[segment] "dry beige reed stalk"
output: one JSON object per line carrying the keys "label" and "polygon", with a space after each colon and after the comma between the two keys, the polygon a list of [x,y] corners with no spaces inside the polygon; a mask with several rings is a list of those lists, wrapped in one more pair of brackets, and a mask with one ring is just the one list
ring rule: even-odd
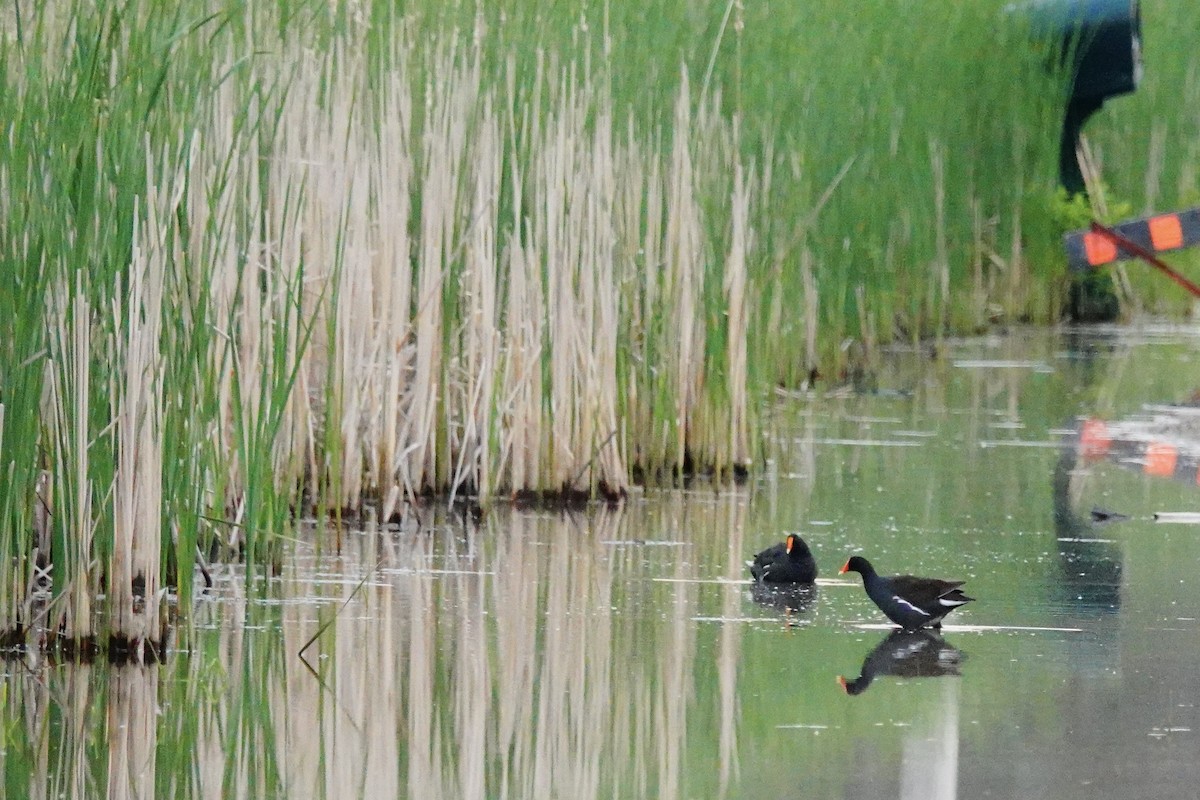
{"label": "dry beige reed stalk", "polygon": [[543,385],[541,368],[546,326],[543,282],[536,255],[525,248],[516,232],[510,232],[507,257],[506,306],[503,354],[503,397],[502,411],[503,443],[498,464],[508,466],[500,478],[512,491],[535,490],[541,487],[543,474],[542,443],[544,439]]}
{"label": "dry beige reed stalk", "polygon": [[[189,250],[196,273],[196,286],[207,286],[210,323],[219,343],[210,354],[211,373],[216,376],[219,415],[213,435],[216,449],[225,458],[224,497],[216,498],[219,504],[240,509],[239,499],[244,491],[246,465],[242,463],[236,419],[254,420],[259,392],[259,335],[262,324],[260,285],[255,261],[246,262],[246,255],[251,253],[245,229],[257,203],[259,173],[256,142],[244,131],[235,131],[229,122],[242,112],[233,82],[226,82],[214,96],[210,125],[201,131],[188,202],[192,234]],[[229,546],[237,545],[240,527],[231,526]],[[240,510],[233,511],[234,522],[240,521]]]}
{"label": "dry beige reed stalk", "polygon": [[536,216],[533,225],[534,235],[546,264],[548,333],[549,386],[547,474],[543,476],[552,487],[566,489],[570,487],[576,468],[571,450],[576,423],[571,414],[575,389],[573,378],[577,354],[575,337],[578,314],[572,285],[577,259],[570,249],[576,242],[570,238],[566,191],[570,178],[569,168],[572,158],[579,113],[573,100],[574,86],[564,78],[559,89],[558,104],[545,125],[545,141],[539,149],[533,175]]}
{"label": "dry beige reed stalk", "polygon": [[[594,83],[578,82],[566,72],[556,89],[555,102],[542,129],[545,138],[536,151],[532,175],[535,216],[531,229],[538,255],[545,260],[549,406],[546,410],[549,439],[546,447],[547,488],[580,492],[603,485],[610,491],[624,491],[626,478],[616,439],[616,409],[617,397],[615,308],[618,301],[613,262],[616,253],[614,211],[615,180],[611,117],[597,96]],[[591,135],[588,131],[589,112],[593,117]]]}
{"label": "dry beige reed stalk", "polygon": [[[303,325],[312,320],[312,297],[327,295],[318,271],[301,286],[301,270],[313,262],[305,235],[305,199],[311,191],[293,139],[285,135],[271,142],[270,158],[264,158],[263,129],[280,120],[276,130],[293,130],[287,126],[300,123],[289,110],[304,99],[305,76],[297,77],[295,96],[266,92],[246,98],[226,81],[214,97],[210,125],[199,133],[187,208],[193,216],[190,258],[208,291],[209,321],[220,342],[210,354],[213,374],[217,377],[219,420],[214,435],[218,451],[228,464],[224,475],[212,480],[224,487],[223,502],[235,523],[241,520],[248,465],[241,462],[243,454],[267,458],[277,487],[295,486],[303,474],[315,474],[315,420],[311,403],[312,375],[299,371],[295,390],[282,394],[277,390],[297,362],[303,342]],[[236,545],[241,532],[235,524],[228,545]],[[269,69],[253,79],[271,85]],[[234,129],[228,122],[240,118],[244,124]],[[279,425],[263,424],[278,418]]]}
{"label": "dry beige reed stalk", "polygon": [[[257,226],[252,225],[237,234],[244,252],[234,254],[232,280],[237,288],[228,308],[232,370],[231,379],[237,382],[236,393],[232,384],[225,399],[229,411],[231,451],[249,454],[262,443],[254,439],[255,421],[259,419],[265,390],[265,355],[272,352],[277,329],[272,314],[272,300],[278,277],[262,262],[263,246]],[[264,199],[261,195],[260,165],[253,155],[239,158],[239,183],[235,214],[244,214],[255,220],[261,213]],[[253,465],[242,464],[241,482],[235,485],[237,497],[245,493],[244,482],[252,477],[248,472]],[[234,422],[234,415],[240,416],[240,426]]]}
{"label": "dry beige reed stalk", "polygon": [[[325,262],[309,251],[319,237],[334,233],[325,225],[309,231],[307,225],[313,221],[308,200],[319,190],[320,176],[312,176],[309,171],[320,172],[321,163],[302,160],[306,145],[296,139],[310,131],[297,107],[314,101],[315,70],[303,60],[295,95],[267,97],[259,113],[265,124],[278,118],[280,135],[272,144],[271,157],[262,165],[241,165],[242,175],[260,175],[267,185],[262,208],[251,204],[248,211],[264,219],[263,263],[250,265],[252,275],[257,268],[275,276],[277,288],[270,314],[271,326],[288,334],[284,363],[275,365],[276,372],[286,372],[299,357],[301,325],[310,322],[319,330],[320,312],[331,294]],[[328,342],[318,345],[310,340],[303,353],[310,360],[296,372],[296,385],[284,401],[283,421],[274,444],[275,478],[277,486],[297,486],[303,475],[320,475],[321,460],[333,457],[328,453],[318,453],[317,434],[322,421],[322,409],[316,408],[316,395],[325,385],[325,375],[304,366],[324,362],[312,356],[327,352]],[[305,268],[304,285],[297,287],[301,265]],[[299,307],[291,311],[292,321],[287,319],[294,302]],[[253,203],[259,199],[256,195],[249,198]]]}
{"label": "dry beige reed stalk", "polygon": [[985,252],[985,224],[983,206],[973,191],[970,200],[972,223],[972,250],[971,261],[972,283],[971,303],[972,325],[981,330],[986,322],[987,314],[987,302],[990,292],[985,286],[984,274]]}
{"label": "dry beige reed stalk", "polygon": [[[28,570],[10,569],[12,570],[0,570],[0,631],[6,632],[15,630],[19,621],[28,620],[30,615],[23,613],[26,606],[32,602],[27,586]],[[41,503],[36,501],[31,517],[33,525],[33,541],[37,542],[43,538],[43,525],[37,520],[45,518],[45,510]],[[6,409],[6,404],[0,401],[0,442],[5,441],[4,436]],[[2,176],[0,174],[0,191],[3,191]],[[36,492],[37,497],[41,498],[42,492]]]}
{"label": "dry beige reed stalk", "polygon": [[[340,456],[337,475],[340,486],[339,502],[343,507],[357,508],[363,495],[376,492],[387,478],[378,472],[379,408],[382,401],[381,339],[373,305],[377,287],[371,267],[373,244],[368,237],[370,166],[358,138],[333,129],[314,148],[318,154],[317,185],[308,202],[308,217],[326,225],[325,257],[316,259],[317,264],[328,264],[331,272],[325,279],[336,288],[330,296],[335,321],[331,365],[326,377],[333,383],[334,408],[326,409],[326,425],[337,425]],[[351,96],[347,90],[337,92],[335,119],[355,119],[356,113],[344,99]],[[317,241],[308,243],[315,250]]]}
{"label": "dry beige reed stalk", "polygon": [[742,164],[738,159],[734,169],[734,183],[731,201],[731,232],[729,252],[725,264],[724,287],[726,303],[726,374],[728,402],[728,424],[724,438],[729,450],[729,463],[736,467],[749,467],[751,460],[750,448],[747,347],[748,331],[747,285],[747,253],[750,237],[749,219],[750,211],[749,186],[753,179],[747,181]]}
{"label": "dry beige reed stalk", "polygon": [[471,216],[460,283],[463,290],[461,320],[461,353],[455,357],[462,369],[461,382],[449,399],[452,403],[448,411],[461,427],[452,430],[450,449],[455,455],[456,463],[450,486],[451,500],[463,486],[485,497],[491,496],[494,471],[492,454],[493,412],[497,397],[496,379],[499,342],[497,267],[497,220],[502,162],[502,143],[499,121],[490,97],[483,99],[469,159],[472,169]]}
{"label": "dry beige reed stalk", "polygon": [[877,354],[877,339],[873,322],[869,313],[865,284],[860,283],[855,286],[855,303],[862,346],[861,354],[862,362],[856,366],[869,372],[872,368],[872,364]]}
{"label": "dry beige reed stalk", "polygon": [[1198,165],[1200,165],[1200,141],[1192,140],[1186,147],[1187,151],[1185,157],[1181,159],[1178,170],[1176,185],[1177,196],[1182,198],[1195,196],[1198,189]]}
{"label": "dry beige reed stalk", "polygon": [[440,488],[448,471],[438,449],[439,413],[443,410],[446,374],[443,347],[444,313],[442,299],[446,280],[453,267],[462,224],[458,206],[467,153],[468,120],[480,87],[479,60],[467,61],[452,50],[435,57],[437,64],[426,96],[425,125],[421,142],[424,173],[419,179],[421,212],[415,326],[415,367],[412,382],[412,405],[402,433],[412,454],[401,462],[401,478],[410,492]]}
{"label": "dry beige reed stalk", "polygon": [[1167,126],[1165,120],[1157,117],[1152,124],[1147,156],[1147,167],[1144,179],[1144,200],[1142,211],[1143,216],[1149,216],[1155,213],[1161,186],[1161,181],[1166,155]]}
{"label": "dry beige reed stalk", "polygon": [[814,256],[810,248],[806,246],[802,249],[800,258],[801,280],[803,289],[806,365],[809,371],[815,371],[819,364],[818,352],[819,306],[820,301],[817,281],[814,274]]}
{"label": "dry beige reed stalk", "polygon": [[[930,271],[931,283],[929,299],[931,313],[935,316],[937,342],[941,342],[947,329],[950,301],[950,269],[946,228],[946,188],[945,145],[935,140],[930,140],[929,147],[934,189],[935,245],[935,263]],[[933,287],[935,277],[938,282],[936,292]]]}
{"label": "dry beige reed stalk", "polygon": [[60,276],[52,290],[46,314],[52,325],[47,400],[52,421],[56,469],[54,496],[62,501],[51,510],[61,518],[68,543],[67,552],[48,554],[65,565],[66,586],[53,588],[66,596],[61,622],[61,633],[68,642],[82,642],[93,634],[92,599],[94,595],[90,565],[94,527],[89,462],[91,308],[81,272],[76,272],[74,289],[68,285],[66,276]]}
{"label": "dry beige reed stalk", "polygon": [[72,520],[70,535],[72,546],[67,556],[72,567],[69,606],[71,610],[63,629],[68,640],[80,641],[93,635],[93,623],[91,616],[93,589],[90,571],[91,545],[94,535],[94,525],[89,472],[90,362],[91,340],[91,308],[84,289],[82,275],[77,273],[74,306],[71,316],[73,345],[70,356],[75,416],[70,422],[70,433],[73,439],[74,495],[72,499],[73,513],[68,518]]}
{"label": "dry beige reed stalk", "polygon": [[413,247],[409,234],[412,211],[411,185],[414,179],[412,119],[413,101],[411,85],[404,78],[408,73],[408,43],[398,37],[392,57],[398,71],[379,77],[384,89],[374,155],[374,192],[378,237],[374,268],[376,285],[375,308],[384,382],[379,403],[380,435],[376,468],[383,481],[384,499],[381,518],[390,519],[397,509],[402,489],[397,477],[405,443],[399,438],[405,406],[402,397],[412,364],[411,327],[410,309],[413,277],[411,255]]}
{"label": "dry beige reed stalk", "polygon": [[608,492],[623,491],[628,480],[617,440],[617,357],[619,289],[615,262],[618,250],[616,223],[617,184],[612,115],[608,95],[598,90],[595,83],[585,83],[583,115],[591,114],[592,134],[584,128],[578,131],[584,147],[574,168],[572,214],[578,219],[577,234],[580,238],[577,285],[580,319],[577,328],[578,378],[577,413],[579,424],[575,449],[577,454],[575,482],[587,477],[586,488],[593,493],[601,483]]}
{"label": "dry beige reed stalk", "polygon": [[[169,230],[183,188],[186,164],[177,165],[172,176],[163,175],[171,169],[163,156],[158,163],[148,153],[146,202],[135,205],[133,245],[127,292],[116,286],[112,311],[116,326],[119,370],[112,387],[117,459],[113,489],[114,539],[108,573],[112,634],[137,647],[134,660],[144,661],[147,640],[154,641],[159,633],[159,603],[158,594],[162,535],[163,399],[163,363],[161,349],[163,289],[169,261],[179,260],[178,247],[173,247]],[[160,179],[169,193],[164,198]]]}
{"label": "dry beige reed stalk", "polygon": [[[208,123],[196,134],[192,176],[188,184],[189,240],[186,247],[192,256],[185,263],[193,270],[188,282],[208,293],[204,303],[211,309],[208,320],[193,320],[193,324],[210,324],[217,342],[208,355],[210,372],[215,378],[220,411],[212,434],[217,450],[228,455],[226,463],[227,480],[233,486],[239,482],[240,471],[231,429],[231,391],[232,371],[230,363],[233,328],[231,308],[237,285],[237,242],[233,230],[236,195],[240,188],[235,179],[241,159],[225,159],[225,154],[241,152],[244,144],[235,139],[231,126],[220,123],[235,113],[236,104],[233,82],[226,82],[214,93]],[[191,304],[185,301],[178,305],[188,309]],[[208,486],[208,491],[215,491],[216,486]]]}
{"label": "dry beige reed stalk", "polygon": [[1024,242],[1022,234],[1022,213],[1019,204],[1014,204],[1012,215],[1012,234],[1010,240],[1010,250],[1009,257],[1006,262],[1008,269],[1007,298],[1009,314],[1014,313],[1024,305],[1024,297],[1025,293],[1023,272],[1025,272],[1024,255]]}
{"label": "dry beige reed stalk", "polygon": [[657,155],[661,148],[660,134],[648,142],[640,141],[630,123],[623,138],[618,158],[618,185],[625,188],[618,197],[619,207],[617,215],[621,239],[630,243],[621,278],[626,293],[622,306],[623,327],[632,368],[628,369],[624,423],[628,428],[623,435],[628,460],[646,467],[663,464],[670,449],[655,426],[654,401],[657,390],[652,376],[661,367],[653,351],[667,323],[658,308],[664,291],[665,257],[664,248],[665,200],[666,188],[662,165]]}
{"label": "dry beige reed stalk", "polygon": [[700,305],[704,276],[701,244],[703,229],[696,193],[696,184],[692,156],[690,98],[687,75],[684,70],[675,110],[671,169],[667,199],[665,293],[663,310],[669,321],[667,330],[677,332],[679,338],[669,370],[675,417],[668,422],[673,426],[671,462],[677,469],[683,467],[687,454],[689,425],[703,385],[704,325]]}
{"label": "dry beige reed stalk", "polygon": [[[1024,247],[1022,229],[1022,212],[1021,205],[1018,201],[1013,207],[1009,257],[1005,261],[1007,272],[1007,283],[1004,288],[1006,308],[1006,313],[1012,315],[1017,313],[1020,308],[1024,307],[1025,281]],[[1017,197],[1023,196],[1027,177],[1019,170],[1013,177],[1018,190]],[[1024,146],[1025,134],[1024,129],[1018,129],[1014,135],[1013,147],[1015,153]],[[1020,158],[1014,159],[1014,163],[1019,164],[1023,163]]]}

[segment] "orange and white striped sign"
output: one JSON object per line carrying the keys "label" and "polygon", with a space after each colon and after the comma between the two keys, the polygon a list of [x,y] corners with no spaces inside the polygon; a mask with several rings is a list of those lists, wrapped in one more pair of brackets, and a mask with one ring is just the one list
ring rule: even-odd
{"label": "orange and white striped sign", "polygon": [[[1200,207],[1183,211],[1167,213],[1121,223],[1110,228],[1120,237],[1152,253],[1166,252],[1180,249],[1200,243]],[[1065,234],[1064,241],[1069,267],[1074,271],[1085,271],[1117,261],[1138,257],[1136,253],[1127,251],[1107,236],[1094,230],[1081,230]]]}

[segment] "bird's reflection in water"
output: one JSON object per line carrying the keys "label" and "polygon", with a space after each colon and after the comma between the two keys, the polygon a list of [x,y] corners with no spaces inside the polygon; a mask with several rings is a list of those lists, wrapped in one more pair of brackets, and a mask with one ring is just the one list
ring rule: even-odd
{"label": "bird's reflection in water", "polygon": [[756,582],[751,585],[751,597],[756,604],[778,610],[787,613],[799,613],[804,612],[811,608],[815,602],[817,594],[817,588],[815,584],[808,583],[794,584],[776,584]]}
{"label": "bird's reflection in water", "polygon": [[891,633],[872,649],[864,660],[858,677],[850,681],[840,675],[837,680],[847,694],[856,695],[865,691],[876,677],[891,676],[907,678],[953,676],[960,675],[959,667],[965,656],[961,651],[946,642],[940,635],[928,630],[908,632],[898,630]]}

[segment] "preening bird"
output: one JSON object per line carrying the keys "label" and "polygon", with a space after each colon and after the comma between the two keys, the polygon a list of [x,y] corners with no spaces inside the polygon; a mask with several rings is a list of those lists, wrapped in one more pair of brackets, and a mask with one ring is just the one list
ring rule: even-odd
{"label": "preening bird", "polygon": [[798,534],[789,534],[784,541],[765,549],[757,554],[752,561],[746,562],[754,579],[761,583],[813,583],[817,575],[817,567],[814,557],[803,539]]}

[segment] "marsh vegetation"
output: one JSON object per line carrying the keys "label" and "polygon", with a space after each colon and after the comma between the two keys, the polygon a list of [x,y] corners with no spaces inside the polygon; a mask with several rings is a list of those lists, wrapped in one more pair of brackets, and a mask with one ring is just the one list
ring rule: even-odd
{"label": "marsh vegetation", "polygon": [[422,498],[624,497],[634,484],[669,484],[694,473],[728,481],[761,463],[761,404],[773,388],[868,378],[880,343],[1055,316],[1062,284],[1046,202],[1053,188],[1060,82],[1004,3],[916,4],[897,16],[893,2],[864,2],[851,24],[839,2],[814,3],[793,14],[732,2],[708,8],[676,0],[639,4],[290,4],[80,2],[47,6],[13,3],[0,12],[0,270],[0,553],[0,628],[9,644],[154,653],[164,641],[163,593],[190,607],[197,559],[244,559],[250,577],[280,569],[284,542],[298,514],[399,519]]}

